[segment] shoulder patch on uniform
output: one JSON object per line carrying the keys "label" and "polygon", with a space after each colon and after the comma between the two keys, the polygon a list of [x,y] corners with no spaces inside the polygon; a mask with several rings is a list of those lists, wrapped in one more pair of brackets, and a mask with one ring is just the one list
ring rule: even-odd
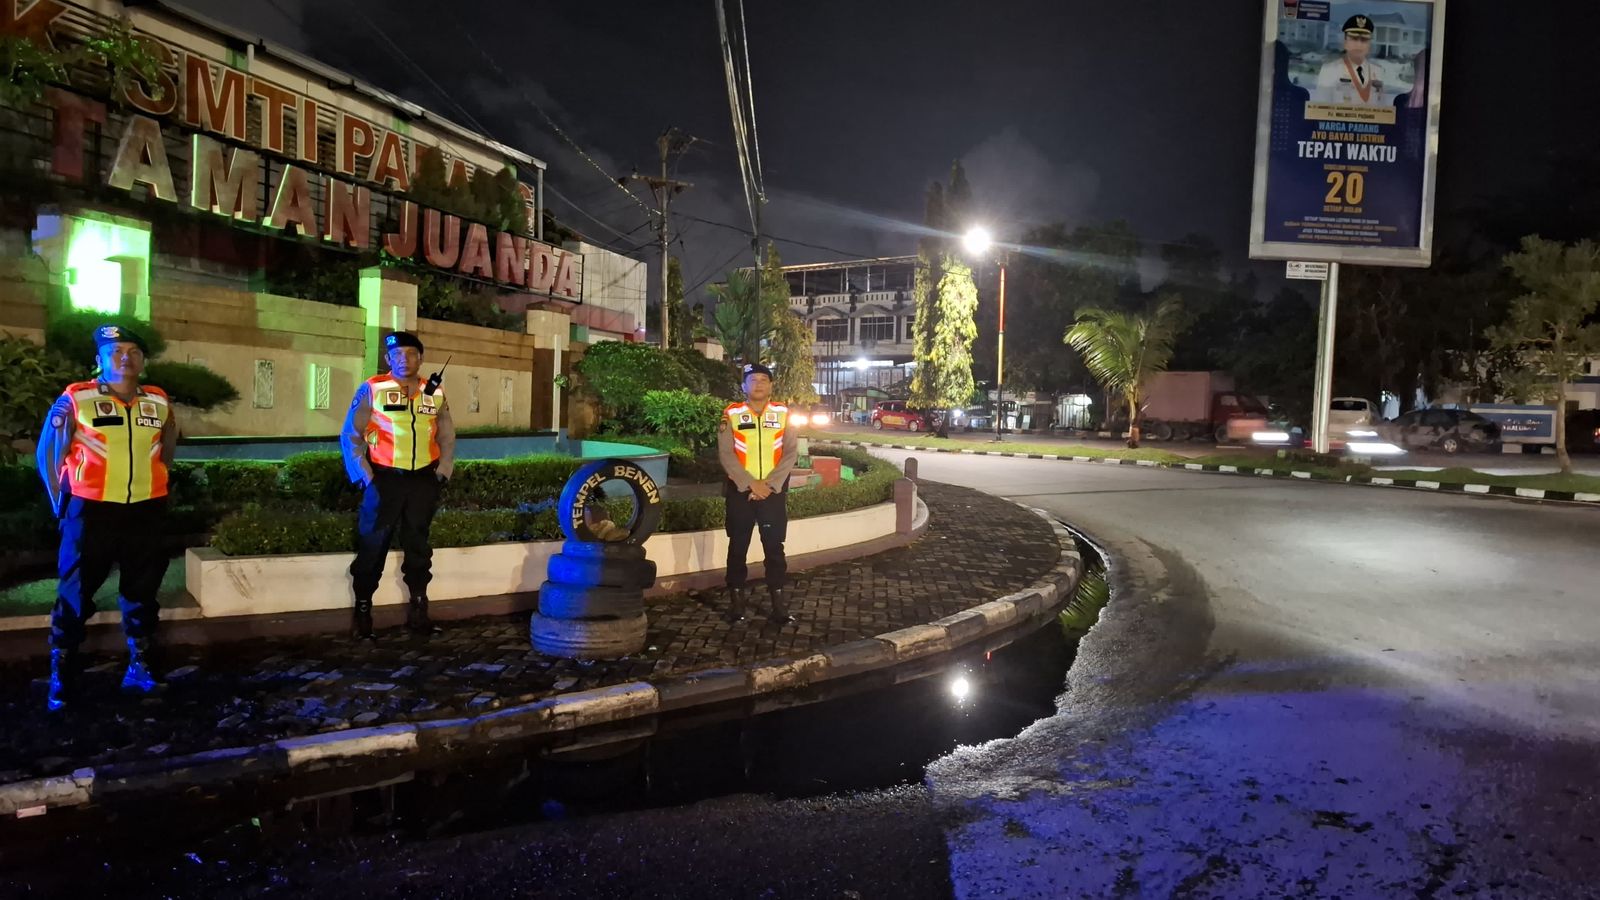
{"label": "shoulder patch on uniform", "polygon": [[59,413],[54,413],[50,419],[50,427],[58,429],[64,427],[65,423],[65,417]]}

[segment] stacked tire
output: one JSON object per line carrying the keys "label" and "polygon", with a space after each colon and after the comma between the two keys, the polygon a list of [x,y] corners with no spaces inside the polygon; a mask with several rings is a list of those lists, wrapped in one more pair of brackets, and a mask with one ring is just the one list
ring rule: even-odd
{"label": "stacked tire", "polygon": [[538,613],[531,618],[530,629],[533,648],[548,655],[582,659],[618,658],[639,652],[645,647],[647,624],[644,608],[644,590],[655,581],[656,564],[646,558],[643,545],[632,543],[612,543],[569,539],[549,561],[546,580],[540,588]]}

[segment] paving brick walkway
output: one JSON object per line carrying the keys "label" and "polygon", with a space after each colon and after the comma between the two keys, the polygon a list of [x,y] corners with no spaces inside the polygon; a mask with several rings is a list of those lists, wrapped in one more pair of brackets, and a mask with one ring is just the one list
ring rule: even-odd
{"label": "paving brick walkway", "polygon": [[331,636],[260,639],[220,646],[171,648],[166,658],[173,683],[160,697],[126,698],[116,692],[122,657],[90,658],[83,703],[59,719],[44,714],[41,662],[0,667],[0,783],[114,762],[230,747],[345,728],[469,714],[564,692],[778,658],[803,657],[826,647],[937,619],[1029,586],[1057,563],[1058,544],[1045,521],[1013,504],[970,489],[927,483],[920,487],[933,523],[926,534],[907,547],[796,573],[791,593],[796,623],[778,628],[758,619],[730,626],[720,618],[727,598],[722,590],[665,598],[650,605],[649,648],[633,658],[588,663],[543,657],[528,646],[527,614],[446,623],[443,634],[418,639],[399,630],[383,631],[375,644]]}

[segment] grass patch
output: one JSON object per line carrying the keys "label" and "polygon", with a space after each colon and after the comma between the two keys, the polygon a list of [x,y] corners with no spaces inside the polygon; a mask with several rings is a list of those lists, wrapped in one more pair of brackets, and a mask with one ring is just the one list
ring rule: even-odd
{"label": "grass patch", "polygon": [[1600,494],[1600,476],[1581,474],[1564,475],[1559,473],[1545,473],[1525,475],[1500,475],[1488,474],[1464,467],[1453,467],[1435,471],[1417,470],[1376,471],[1373,475],[1400,480],[1435,481],[1444,484],[1482,484],[1514,488],[1540,489],[1578,493]]}
{"label": "grass patch", "polygon": [[[0,617],[45,615],[49,614],[56,598],[58,580],[54,577],[16,584],[0,591]],[[181,593],[186,589],[184,560],[179,558],[171,561],[161,583],[158,596],[164,606],[168,605],[168,598]],[[117,608],[118,572],[114,571],[93,598],[98,610],[113,610]]]}
{"label": "grass patch", "polygon": [[1276,472],[1289,472],[1293,471],[1308,472],[1318,476],[1339,479],[1373,474],[1372,467],[1365,464],[1342,462],[1335,465],[1318,464],[1289,458],[1280,458],[1273,454],[1259,454],[1235,452],[1206,455],[1185,461],[1203,465],[1227,465],[1247,469],[1269,469]]}
{"label": "grass patch", "polygon": [[1064,633],[1070,639],[1076,638],[1089,631],[1109,601],[1110,587],[1103,570],[1085,571],[1072,598],[1058,616],[1058,622]]}
{"label": "grass patch", "polygon": [[1008,440],[997,443],[988,443],[941,438],[925,433],[891,432],[865,434],[853,433],[836,433],[807,429],[802,434],[817,442],[851,442],[878,445],[906,444],[933,449],[963,450],[981,452],[991,450],[1014,453],[1055,455],[1068,457],[1077,456],[1099,459],[1108,458],[1142,460],[1164,463],[1183,462],[1187,457],[1168,451],[1149,448],[1132,449],[1060,444],[1037,444]]}

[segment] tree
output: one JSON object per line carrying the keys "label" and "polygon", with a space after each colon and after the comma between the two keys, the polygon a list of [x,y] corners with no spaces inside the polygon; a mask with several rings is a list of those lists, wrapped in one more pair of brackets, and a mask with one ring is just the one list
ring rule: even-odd
{"label": "tree", "polygon": [[1586,240],[1570,246],[1532,236],[1523,238],[1520,251],[1505,256],[1505,265],[1527,291],[1513,300],[1506,320],[1486,333],[1493,347],[1515,353],[1524,366],[1510,381],[1515,394],[1555,404],[1555,440],[1559,465],[1564,475],[1573,472],[1567,448],[1565,422],[1568,387],[1583,372],[1586,358],[1600,354],[1600,323],[1589,322],[1600,307],[1600,245]]}
{"label": "tree", "polygon": [[0,333],[0,366],[8,374],[0,383],[0,463],[14,463],[17,453],[14,441],[35,438],[49,408],[68,383],[85,378],[90,367],[86,360],[73,360],[56,351],[27,340]]}
{"label": "tree", "polygon": [[768,333],[768,358],[774,370],[772,399],[785,404],[809,404],[817,402],[818,397],[814,390],[815,370],[813,353],[814,335],[808,325],[789,305],[790,288],[775,244],[769,243],[761,274],[761,307],[765,315],[771,318],[772,326]]}
{"label": "tree", "polygon": [[930,409],[950,409],[962,407],[973,394],[975,384],[972,372],[972,347],[977,331],[974,315],[977,307],[977,292],[971,268],[952,255],[945,254],[939,263],[941,275],[934,294],[933,312],[934,324],[928,337],[925,355],[918,357],[911,387],[911,400],[915,405]]}
{"label": "tree", "polygon": [[[669,345],[675,347],[685,347],[690,345],[695,337],[695,324],[685,310],[683,281],[681,261],[678,257],[669,257],[668,269],[666,307],[670,311],[669,321],[671,332]],[[660,334],[660,307],[657,308],[656,333]]]}
{"label": "tree", "polygon": [[1064,341],[1082,354],[1087,368],[1108,392],[1120,394],[1127,407],[1129,422],[1129,447],[1139,446],[1141,411],[1144,387],[1152,376],[1166,369],[1182,327],[1182,302],[1173,294],[1159,297],[1153,310],[1145,315],[1097,309],[1083,309],[1078,312],[1076,324],[1065,333]]}
{"label": "tree", "polygon": [[439,148],[419,145],[417,149],[417,168],[412,179],[408,196],[419,205],[440,210],[450,209],[448,178],[442,152]]}
{"label": "tree", "polygon": [[713,330],[729,356],[749,362],[761,359],[761,349],[775,323],[773,317],[760,315],[761,285],[759,274],[749,269],[737,269],[729,272],[723,283],[712,285],[709,289],[717,304],[713,313]]}

